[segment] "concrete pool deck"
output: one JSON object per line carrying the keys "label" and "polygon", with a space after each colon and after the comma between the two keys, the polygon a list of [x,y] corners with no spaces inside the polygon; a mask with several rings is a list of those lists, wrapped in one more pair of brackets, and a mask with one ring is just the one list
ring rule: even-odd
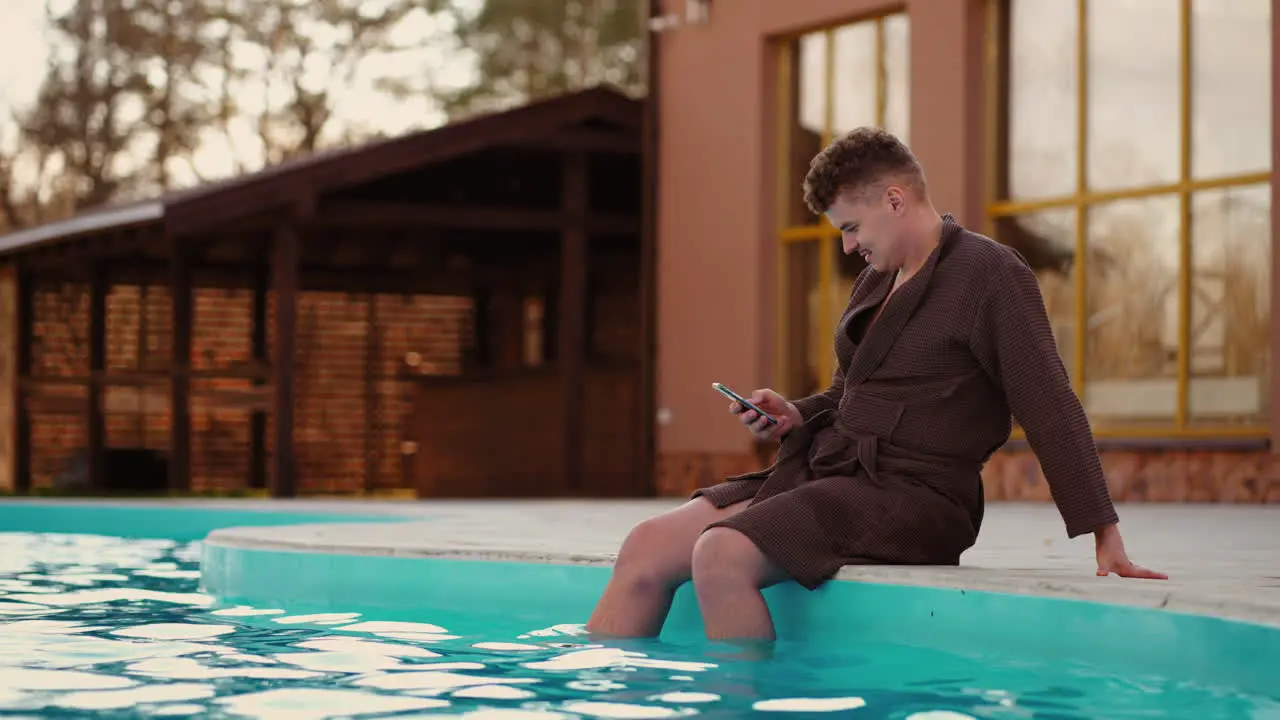
{"label": "concrete pool deck", "polygon": [[[1068,540],[1056,510],[1051,504],[990,503],[978,543],[963,556],[960,567],[845,567],[836,580],[922,585],[1117,603],[1230,618],[1280,626],[1280,506],[1151,504],[1120,505],[1121,526],[1129,555],[1136,563],[1170,574],[1168,582],[1096,577],[1092,535]],[[411,557],[609,565],[619,544],[630,528],[643,519],[678,505],[681,500],[551,501],[414,501],[389,503],[336,501],[246,501],[235,505],[396,515],[407,522],[225,528],[209,534],[208,543],[240,548]]]}
{"label": "concrete pool deck", "polygon": [[[1126,604],[1257,622],[1280,627],[1280,505],[1172,504],[1119,504],[1122,533],[1133,562],[1170,574],[1168,582],[1095,577],[1093,536],[1067,540],[1055,506],[1045,503],[989,503],[978,543],[962,556],[960,567],[861,566],[843,568],[836,580],[934,586]],[[358,522],[224,528],[210,533],[207,543],[235,548],[408,557],[609,565],[628,530],[641,520],[681,504],[679,499],[617,500],[460,501],[262,500],[93,500],[14,498],[5,502],[67,505],[92,504],[199,507],[388,516],[391,523]]]}

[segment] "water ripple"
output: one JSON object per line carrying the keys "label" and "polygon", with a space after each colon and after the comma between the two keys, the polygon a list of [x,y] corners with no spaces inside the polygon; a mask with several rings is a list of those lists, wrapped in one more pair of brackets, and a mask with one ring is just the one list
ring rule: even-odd
{"label": "water ripple", "polygon": [[463,635],[443,616],[418,622],[385,620],[355,611],[221,606],[199,591],[199,544],[64,534],[0,533],[0,712],[114,713],[118,716],[286,718],[311,719],[393,716],[399,720],[456,717],[477,720],[541,720],[822,715],[919,720],[1030,718],[1140,717],[1171,706],[1192,716],[1206,716],[1228,704],[1243,716],[1275,710],[1278,706],[1158,679],[1072,675],[1032,663],[1005,667],[913,648],[868,645],[838,654],[805,647],[781,648],[775,661],[747,661],[663,642],[627,643],[625,647],[587,641],[581,624],[563,623],[510,634]]}

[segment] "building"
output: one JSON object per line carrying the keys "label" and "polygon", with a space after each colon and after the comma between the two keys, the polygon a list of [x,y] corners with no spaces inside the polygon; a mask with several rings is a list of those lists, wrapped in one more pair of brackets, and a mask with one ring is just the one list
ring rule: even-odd
{"label": "building", "polygon": [[[167,455],[168,486],[178,490],[272,488],[279,493],[410,489],[420,495],[681,495],[768,462],[771,448],[756,446],[709,387],[716,380],[743,391],[769,385],[794,398],[824,389],[833,371],[829,340],[860,263],[840,254],[837,233],[803,208],[799,187],[810,158],[837,133],[870,123],[903,135],[923,161],[938,208],[1022,251],[1037,270],[1066,365],[1092,419],[1114,494],[1119,500],[1280,501],[1280,465],[1274,457],[1272,281],[1276,273],[1275,0],[655,0],[648,106],[594,91],[378,145],[322,157],[128,209],[76,219],[0,239],[0,335],[0,389],[0,424],[15,429],[0,439],[0,487],[51,483],[75,448],[87,449],[86,483],[101,483],[104,448],[133,447]],[[987,499],[1049,499],[1033,455],[1017,435],[986,467]],[[520,157],[508,208],[459,208],[441,178],[468,174],[474,194],[497,158]],[[186,267],[178,237],[194,238],[200,263],[236,267],[234,283]],[[271,287],[297,293],[293,312],[280,319]],[[589,154],[590,177],[565,173],[574,154]],[[294,364],[271,363],[278,337],[287,337]],[[487,246],[514,233],[536,234],[541,241]]]}
{"label": "building", "polygon": [[[708,385],[715,380],[743,390],[769,385],[794,398],[825,388],[831,375],[830,337],[859,266],[840,254],[834,230],[803,210],[799,186],[810,157],[833,135],[863,124],[879,124],[905,137],[926,167],[935,203],[965,224],[1020,248],[1037,268],[1061,350],[1093,423],[1114,493],[1121,500],[1280,501],[1280,467],[1270,458],[1276,432],[1271,288],[1280,254],[1275,252],[1275,4],[1272,0],[906,0],[664,0],[656,48],[659,129],[657,462],[662,492],[676,495],[758,462],[757,451]],[[1016,437],[987,467],[988,499],[1048,498],[1033,457]]]}
{"label": "building", "polygon": [[303,157],[254,173],[127,204],[90,209],[73,217],[0,236],[0,405],[5,430],[0,452],[0,490],[113,493],[132,492],[318,494],[513,495],[647,495],[652,411],[644,406],[652,370],[643,356],[653,319],[641,309],[647,231],[641,214],[642,102],[599,87],[419,133]]}

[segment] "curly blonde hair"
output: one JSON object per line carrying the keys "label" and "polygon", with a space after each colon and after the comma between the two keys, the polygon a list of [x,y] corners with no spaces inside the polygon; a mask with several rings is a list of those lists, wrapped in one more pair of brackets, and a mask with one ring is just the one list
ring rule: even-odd
{"label": "curly blonde hair", "polygon": [[926,189],[924,174],[921,165],[907,146],[894,135],[882,129],[871,127],[860,127],[838,138],[814,157],[803,183],[804,202],[811,211],[819,215],[825,213],[842,191],[865,192],[886,181],[895,181],[906,185],[920,196],[924,196]]}

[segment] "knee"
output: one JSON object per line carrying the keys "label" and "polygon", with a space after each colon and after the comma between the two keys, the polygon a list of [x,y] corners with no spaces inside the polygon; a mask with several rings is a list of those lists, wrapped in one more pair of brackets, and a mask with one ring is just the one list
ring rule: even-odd
{"label": "knee", "polygon": [[640,522],[628,533],[619,550],[613,569],[614,580],[626,585],[631,592],[642,593],[669,590],[684,580],[680,568],[688,564],[688,558],[670,558],[661,550],[668,545],[664,541],[669,534],[664,517],[658,516]]}
{"label": "knee", "polygon": [[695,585],[700,591],[717,587],[730,587],[757,586],[762,580],[758,577],[760,552],[748,537],[736,530],[724,527],[712,527],[705,531],[694,545],[692,556],[692,574]]}
{"label": "knee", "polygon": [[645,519],[634,526],[628,533],[621,544],[616,561],[616,565],[645,564],[656,554],[652,550],[662,547],[664,537],[667,533],[668,520],[665,516],[661,515]]}

